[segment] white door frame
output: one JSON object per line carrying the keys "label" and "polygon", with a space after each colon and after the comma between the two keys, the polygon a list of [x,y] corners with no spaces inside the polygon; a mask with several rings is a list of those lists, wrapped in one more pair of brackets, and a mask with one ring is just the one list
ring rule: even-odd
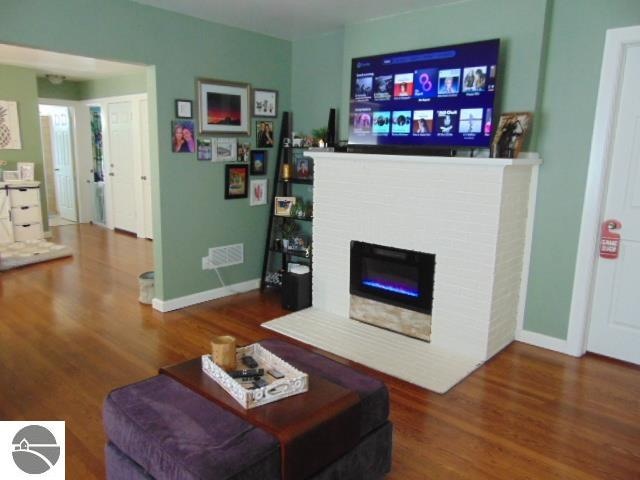
{"label": "white door frame", "polygon": [[88,111],[83,102],[57,99],[39,98],[38,105],[46,105],[68,107],[72,132],[73,171],[76,196],[75,200],[79,223],[87,223],[93,219],[93,196],[91,190],[91,185],[85,181],[85,172],[89,172],[92,167],[92,158],[90,140],[90,128],[87,124],[88,118]]}
{"label": "white door frame", "polygon": [[[104,176],[105,187],[104,196],[106,227],[113,230],[115,228],[113,210],[113,187],[110,176],[109,145],[110,138],[108,124],[108,104],[122,102],[131,102],[133,115],[132,123],[135,129],[134,137],[142,141],[143,138],[138,130],[141,126],[140,115],[148,115],[148,110],[141,112],[140,107],[142,101],[148,101],[148,97],[147,93],[120,96],[97,98],[85,100],[83,103],[87,108],[91,106],[97,106],[101,108],[102,126],[103,130]],[[144,208],[142,204],[143,193],[140,178],[142,174],[141,157],[142,156],[140,145],[137,141],[134,145],[134,178],[136,205],[135,204],[136,212],[142,212]],[[137,213],[136,217],[137,231],[137,236],[141,238],[145,238],[144,224],[142,220],[143,216]],[[149,144],[146,150],[149,153]]]}
{"label": "white door frame", "polygon": [[640,43],[640,26],[635,26],[608,30],[606,36],[594,124],[586,187],[576,262],[567,341],[567,353],[580,357],[586,352],[588,329],[590,321],[594,275],[598,252],[598,241],[609,177],[610,158],[616,126],[615,122],[619,108],[618,99],[622,81],[622,76],[627,45]]}

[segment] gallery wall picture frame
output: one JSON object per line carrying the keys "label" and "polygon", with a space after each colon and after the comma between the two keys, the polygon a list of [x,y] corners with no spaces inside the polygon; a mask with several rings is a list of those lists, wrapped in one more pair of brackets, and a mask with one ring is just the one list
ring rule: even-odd
{"label": "gallery wall picture frame", "polygon": [[274,131],[274,122],[269,120],[258,120],[255,125],[256,133],[256,148],[272,148],[274,145],[274,140],[275,136]]}
{"label": "gallery wall picture frame", "polygon": [[0,100],[0,150],[4,149],[21,150],[22,148],[21,136],[19,120],[18,105],[16,101],[10,101]]}
{"label": "gallery wall picture frame", "polygon": [[253,91],[252,101],[253,107],[253,116],[257,117],[276,118],[278,114],[278,91],[258,88],[254,88]]}
{"label": "gallery wall picture frame", "polygon": [[201,137],[197,139],[197,161],[214,161],[213,154],[213,149],[215,148],[215,144],[211,138]]}
{"label": "gallery wall picture frame", "polygon": [[238,161],[237,154],[237,138],[230,138],[222,137],[214,139],[214,146],[213,161],[222,162],[234,162]]}
{"label": "gallery wall picture frame", "polygon": [[225,199],[234,199],[247,198],[248,194],[249,174],[247,164],[227,164],[225,167]]}
{"label": "gallery wall picture frame", "polygon": [[187,99],[175,99],[175,114],[176,118],[185,119],[189,119],[193,118],[192,101]]}
{"label": "gallery wall picture frame", "polygon": [[17,162],[17,169],[19,173],[20,179],[26,181],[35,181],[35,164],[30,162]]}
{"label": "gallery wall picture frame", "polygon": [[501,114],[491,146],[492,156],[499,158],[517,158],[520,153],[527,134],[531,127],[533,116],[532,112],[511,112]]}
{"label": "gallery wall picture frame", "polygon": [[250,150],[250,175],[266,175],[267,171],[268,151],[264,150]]}
{"label": "gallery wall picture frame", "polygon": [[196,142],[194,121],[190,120],[173,120],[171,130],[172,135],[171,140],[171,148],[173,153],[194,153],[196,150]]}
{"label": "gallery wall picture frame", "polygon": [[268,186],[267,179],[252,179],[250,182],[250,206],[259,206],[267,204]]}
{"label": "gallery wall picture frame", "polygon": [[201,78],[197,80],[199,130],[201,134],[213,134],[250,135],[250,96],[251,88],[249,83],[243,83]]}

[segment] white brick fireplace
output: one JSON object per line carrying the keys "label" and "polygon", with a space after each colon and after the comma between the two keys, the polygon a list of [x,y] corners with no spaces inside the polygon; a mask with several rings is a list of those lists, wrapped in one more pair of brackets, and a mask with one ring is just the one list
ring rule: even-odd
{"label": "white brick fireplace", "polygon": [[509,159],[428,157],[312,152],[315,162],[313,244],[313,313],[326,312],[347,322],[358,323],[349,319],[349,261],[351,240],[435,254],[435,268],[431,343],[422,348],[464,356],[480,364],[514,340],[518,316],[523,312],[521,292],[528,268],[528,245],[531,227],[530,203],[535,191],[539,159]]}

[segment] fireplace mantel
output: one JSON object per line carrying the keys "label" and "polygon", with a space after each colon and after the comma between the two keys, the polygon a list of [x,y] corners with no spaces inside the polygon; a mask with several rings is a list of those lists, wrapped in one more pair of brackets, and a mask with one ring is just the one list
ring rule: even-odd
{"label": "fireplace mantel", "polygon": [[530,153],[524,158],[511,159],[507,158],[465,157],[426,156],[406,155],[390,155],[376,154],[344,153],[312,151],[307,154],[312,157],[316,161],[328,160],[379,162],[387,163],[400,164],[411,163],[452,165],[483,166],[494,166],[498,167],[515,166],[536,166],[541,164],[542,162],[535,153]]}
{"label": "fireplace mantel", "polygon": [[349,319],[349,245],[353,240],[436,255],[432,319],[431,345],[485,361],[514,340],[517,326],[523,319],[538,168],[542,162],[535,154],[519,159],[356,154],[312,151],[307,154],[314,159],[314,233],[313,308]]}

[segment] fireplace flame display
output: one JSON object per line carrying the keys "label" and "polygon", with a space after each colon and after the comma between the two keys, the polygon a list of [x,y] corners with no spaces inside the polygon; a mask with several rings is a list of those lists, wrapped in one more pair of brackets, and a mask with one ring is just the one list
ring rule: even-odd
{"label": "fireplace flame display", "polygon": [[366,279],[362,280],[362,284],[366,286],[386,291],[417,298],[419,296],[419,292],[417,288],[405,285],[389,283],[384,281],[371,280]]}

